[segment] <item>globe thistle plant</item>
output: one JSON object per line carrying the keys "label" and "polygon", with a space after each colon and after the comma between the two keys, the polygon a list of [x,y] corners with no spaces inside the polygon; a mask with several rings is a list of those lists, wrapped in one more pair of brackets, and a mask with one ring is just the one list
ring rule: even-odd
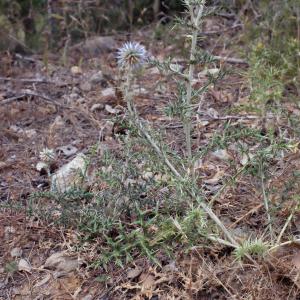
{"label": "globe thistle plant", "polygon": [[[117,57],[119,67],[123,72],[126,81],[123,86],[124,98],[127,104],[130,119],[138,130],[141,136],[143,136],[159,157],[165,164],[179,181],[186,183],[186,179],[177,169],[169,159],[167,154],[163,148],[156,141],[152,136],[148,128],[143,121],[139,119],[137,112],[134,105],[132,91],[132,81],[135,69],[143,66],[148,62],[153,60],[148,56],[144,46],[136,42],[127,42],[118,50]],[[192,85],[194,69],[194,62],[196,54],[196,50],[197,36],[204,8],[205,0],[202,0],[196,8],[189,5],[190,16],[195,28],[193,32],[190,56],[190,63],[188,75],[182,74],[187,82],[186,90],[187,90],[186,101],[189,107],[191,105],[192,91]],[[238,244],[234,238],[221,221],[214,213],[204,202],[199,200],[199,204],[200,206],[222,230],[232,245],[238,246]],[[187,142],[188,158],[192,161],[191,144],[191,140],[190,136],[191,132],[191,113],[189,113],[184,124]],[[189,189],[189,184],[186,188],[188,194],[192,197],[198,199],[193,189]],[[180,74],[179,70],[175,69],[176,74]]]}
{"label": "globe thistle plant", "polygon": [[118,64],[120,69],[123,70],[126,78],[126,82],[124,86],[124,97],[127,104],[127,108],[132,118],[136,116],[136,111],[134,106],[133,99],[131,92],[132,79],[133,75],[133,70],[138,69],[147,63],[148,57],[147,52],[144,46],[137,42],[127,42],[118,50],[117,57]]}
{"label": "globe thistle plant", "polygon": [[147,52],[144,46],[137,42],[126,42],[118,51],[117,58],[119,67],[125,69],[134,69],[139,67],[145,64],[147,60]]}

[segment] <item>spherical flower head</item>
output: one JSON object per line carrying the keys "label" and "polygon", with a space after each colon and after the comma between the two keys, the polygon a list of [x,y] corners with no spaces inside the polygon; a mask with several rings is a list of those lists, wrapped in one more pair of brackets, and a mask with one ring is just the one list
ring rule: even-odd
{"label": "spherical flower head", "polygon": [[140,67],[146,63],[147,59],[147,52],[144,46],[136,42],[126,42],[118,51],[117,57],[118,61],[118,64],[120,68],[130,68],[134,69]]}
{"label": "spherical flower head", "polygon": [[39,155],[40,159],[44,162],[50,162],[54,160],[55,158],[55,153],[53,149],[44,148],[40,153]]}

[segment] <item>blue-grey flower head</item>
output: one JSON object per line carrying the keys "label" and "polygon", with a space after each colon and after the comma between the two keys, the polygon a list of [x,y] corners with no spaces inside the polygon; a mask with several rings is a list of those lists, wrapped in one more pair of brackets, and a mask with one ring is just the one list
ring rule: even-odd
{"label": "blue-grey flower head", "polygon": [[146,63],[147,59],[147,52],[144,46],[136,42],[126,42],[118,51],[117,58],[119,67],[122,68],[136,68],[141,66]]}

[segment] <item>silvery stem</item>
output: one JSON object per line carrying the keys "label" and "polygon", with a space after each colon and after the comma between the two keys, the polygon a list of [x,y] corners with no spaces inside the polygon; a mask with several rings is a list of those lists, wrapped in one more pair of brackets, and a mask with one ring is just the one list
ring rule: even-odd
{"label": "silvery stem", "polygon": [[190,109],[191,105],[192,91],[192,84],[195,66],[194,64],[196,52],[197,40],[198,30],[203,12],[205,1],[203,1],[197,11],[197,16],[194,15],[193,7],[189,7],[190,15],[191,20],[194,26],[192,37],[192,41],[190,53],[190,60],[188,76],[187,84],[186,89],[187,89],[186,102],[188,110],[184,124],[184,128],[186,140],[187,155],[190,161],[192,159],[191,140],[191,128],[192,118]]}

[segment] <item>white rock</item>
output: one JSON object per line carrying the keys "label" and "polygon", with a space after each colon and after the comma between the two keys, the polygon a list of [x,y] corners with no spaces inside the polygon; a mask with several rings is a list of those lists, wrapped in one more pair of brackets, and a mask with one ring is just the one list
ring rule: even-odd
{"label": "white rock", "polygon": [[218,118],[219,116],[219,115],[218,111],[213,108],[209,108],[207,111],[207,113],[210,117],[214,118]]}
{"label": "white rock", "polygon": [[249,153],[248,155],[245,153],[244,153],[241,158],[240,161],[240,163],[244,166],[248,164],[254,156],[253,154]]}
{"label": "white rock", "polygon": [[23,252],[21,248],[17,247],[16,247],[12,249],[10,253],[11,256],[14,257],[20,257],[22,256],[22,252]]}
{"label": "white rock", "polygon": [[16,133],[20,132],[21,131],[23,130],[19,127],[15,125],[12,125],[8,128],[11,130]]}
{"label": "white rock", "polygon": [[76,66],[72,66],[71,68],[71,72],[73,75],[77,75],[82,74],[82,69],[80,67]]}
{"label": "white rock", "polygon": [[51,191],[54,192],[65,192],[71,189],[76,186],[80,186],[82,183],[82,174],[85,174],[87,165],[86,162],[86,157],[83,153],[79,153],[74,159],[65,165],[60,168],[53,176],[51,182]]}
{"label": "white rock", "polygon": [[101,94],[103,97],[114,96],[115,96],[115,89],[110,87],[111,88],[107,88],[103,90],[102,90]]}
{"label": "white rock", "polygon": [[136,85],[134,86],[133,87],[133,94],[137,95],[142,93],[146,94],[144,93],[147,93],[147,90],[144,88],[137,85]]}
{"label": "white rock", "polygon": [[138,183],[137,182],[137,181],[133,179],[128,178],[124,181],[124,185],[127,189],[129,186],[133,186]]}

